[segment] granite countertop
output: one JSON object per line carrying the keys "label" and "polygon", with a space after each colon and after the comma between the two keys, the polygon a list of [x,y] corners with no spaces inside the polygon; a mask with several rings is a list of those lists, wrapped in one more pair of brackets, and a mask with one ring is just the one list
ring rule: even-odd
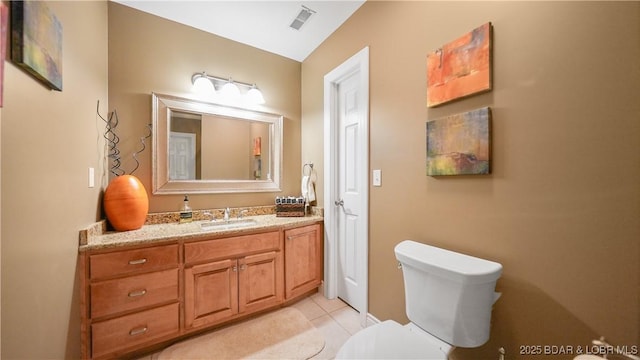
{"label": "granite countertop", "polygon": [[[307,225],[323,221],[323,217],[317,214],[300,217],[278,217],[274,214],[246,216],[243,219],[253,219],[256,223],[247,226],[232,228],[215,228],[202,230],[200,224],[211,220],[200,220],[181,224],[175,221],[167,223],[152,223],[148,222],[141,228],[136,230],[119,232],[115,231],[107,231],[107,225],[105,220],[96,223],[80,231],[80,240],[79,251],[95,250],[144,244],[155,242],[159,243],[180,240],[200,240],[208,238],[230,235],[239,235],[245,232],[253,232],[257,230],[278,230],[282,228]],[[224,220],[216,220],[217,223],[224,223]],[[237,221],[235,218],[230,221]]]}

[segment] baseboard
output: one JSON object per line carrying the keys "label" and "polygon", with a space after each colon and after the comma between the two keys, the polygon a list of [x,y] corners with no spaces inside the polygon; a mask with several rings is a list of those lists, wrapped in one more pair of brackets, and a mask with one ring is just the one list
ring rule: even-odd
{"label": "baseboard", "polygon": [[[368,327],[376,324],[382,322],[370,313],[367,313],[366,320],[366,327]],[[318,289],[318,293],[326,297],[325,294],[325,283],[323,280],[322,282]]]}
{"label": "baseboard", "polygon": [[366,326],[368,327],[376,324],[382,322],[370,313],[367,313]]}

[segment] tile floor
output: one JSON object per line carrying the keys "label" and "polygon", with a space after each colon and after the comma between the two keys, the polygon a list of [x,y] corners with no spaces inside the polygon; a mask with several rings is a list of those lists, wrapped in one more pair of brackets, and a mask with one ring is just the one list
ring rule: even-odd
{"label": "tile floor", "polygon": [[352,335],[362,329],[359,322],[359,313],[339,299],[329,300],[325,298],[322,294],[317,293],[292,305],[303,313],[325,338],[325,348],[317,355],[312,359],[333,359],[344,342]]}
{"label": "tile floor", "polygon": [[[325,339],[325,346],[321,352],[312,358],[320,360],[333,359],[344,342],[352,335],[362,329],[359,322],[359,313],[355,310],[339,299],[330,300],[326,298],[320,293],[316,293],[291,305],[305,315],[310,322],[316,327]],[[156,359],[158,354],[156,353],[136,359],[137,360],[152,360]]]}

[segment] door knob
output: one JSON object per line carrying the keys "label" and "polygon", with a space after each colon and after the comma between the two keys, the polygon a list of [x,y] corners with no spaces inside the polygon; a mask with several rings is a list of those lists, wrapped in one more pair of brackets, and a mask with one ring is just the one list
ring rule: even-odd
{"label": "door knob", "polygon": [[334,201],[334,204],[337,206],[342,206],[344,205],[344,201],[345,200],[342,199]]}

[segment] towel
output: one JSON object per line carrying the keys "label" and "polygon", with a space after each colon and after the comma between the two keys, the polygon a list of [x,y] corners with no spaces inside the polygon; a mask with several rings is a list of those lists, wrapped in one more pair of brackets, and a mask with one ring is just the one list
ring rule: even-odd
{"label": "towel", "polygon": [[309,204],[317,199],[316,198],[314,187],[314,183],[310,176],[305,175],[302,177],[301,188],[301,193],[304,198],[306,203]]}

